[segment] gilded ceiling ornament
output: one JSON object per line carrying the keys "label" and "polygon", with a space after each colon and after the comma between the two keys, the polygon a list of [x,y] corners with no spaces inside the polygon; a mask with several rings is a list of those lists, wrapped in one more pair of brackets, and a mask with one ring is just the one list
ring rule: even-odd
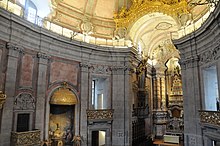
{"label": "gilded ceiling ornament", "polygon": [[147,14],[153,13],[156,12],[162,13],[170,16],[174,18],[175,19],[179,18],[182,14],[188,14],[189,12],[187,6],[187,0],[133,0],[132,3],[131,7],[128,9],[127,9],[124,7],[123,6],[119,12],[114,14],[114,20],[116,24],[116,28],[127,28],[138,19]]}

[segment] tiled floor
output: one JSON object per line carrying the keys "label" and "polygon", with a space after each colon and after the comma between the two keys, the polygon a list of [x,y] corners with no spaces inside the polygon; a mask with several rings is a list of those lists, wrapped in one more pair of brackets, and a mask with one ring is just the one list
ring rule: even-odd
{"label": "tiled floor", "polygon": [[155,139],[153,143],[154,145],[155,146],[183,146],[182,142],[179,144],[168,143],[164,143],[163,140]]}

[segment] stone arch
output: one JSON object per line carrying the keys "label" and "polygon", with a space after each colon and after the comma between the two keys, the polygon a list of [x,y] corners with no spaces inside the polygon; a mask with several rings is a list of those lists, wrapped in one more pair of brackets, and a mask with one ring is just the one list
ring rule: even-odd
{"label": "stone arch", "polygon": [[[50,104],[52,96],[61,89],[66,88],[70,91],[69,92],[73,94],[76,102],[75,101],[74,112],[75,135],[79,133],[79,123],[80,101],[78,92],[76,88],[77,87],[72,86],[72,84],[68,82],[64,81],[65,82],[58,82],[51,85],[47,93],[46,100],[46,109],[45,120],[45,124],[44,137],[45,139],[49,139],[49,127],[50,111]],[[65,86],[67,87],[64,87]]]}

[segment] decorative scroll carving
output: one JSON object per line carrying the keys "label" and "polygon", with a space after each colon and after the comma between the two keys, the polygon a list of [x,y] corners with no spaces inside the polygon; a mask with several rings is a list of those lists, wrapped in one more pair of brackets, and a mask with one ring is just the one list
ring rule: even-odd
{"label": "decorative scroll carving", "polygon": [[220,51],[220,46],[216,47],[215,48],[205,52],[199,55],[200,61],[200,63],[206,63],[211,61],[216,60],[220,57],[220,53],[219,49]]}
{"label": "decorative scroll carving", "polygon": [[220,112],[218,111],[200,111],[200,119],[201,123],[205,123],[214,125],[219,126],[220,126]]}
{"label": "decorative scroll carving", "polygon": [[22,93],[18,95],[15,99],[14,104],[15,104],[14,109],[19,110],[34,110],[35,108],[35,100],[33,96],[31,94],[27,93]]}
{"label": "decorative scroll carving", "polygon": [[19,132],[12,132],[11,135],[11,142],[13,146],[18,146],[31,145],[40,146],[41,141],[40,136],[40,130],[33,130],[35,131]]}
{"label": "decorative scroll carving", "polygon": [[4,104],[6,99],[6,95],[2,93],[4,92],[0,91],[0,109],[4,108],[3,107],[3,103]]}
{"label": "decorative scroll carving", "polygon": [[110,70],[109,66],[101,65],[93,65],[90,67],[90,71],[93,73],[102,74],[106,74],[111,73],[111,68]]}
{"label": "decorative scroll carving", "polygon": [[112,109],[103,109],[105,110],[100,109],[98,110],[87,110],[87,116],[88,120],[92,120],[97,121],[95,120],[99,121],[99,120],[103,121],[107,120],[108,121],[113,119],[113,114],[114,110]]}

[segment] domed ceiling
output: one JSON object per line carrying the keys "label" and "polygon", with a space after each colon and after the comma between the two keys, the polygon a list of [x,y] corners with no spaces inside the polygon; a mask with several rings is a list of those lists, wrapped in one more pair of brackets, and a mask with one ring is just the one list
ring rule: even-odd
{"label": "domed ceiling", "polygon": [[[142,56],[153,58],[157,56],[155,51],[156,49],[171,46],[172,42],[171,40],[182,36],[186,34],[186,28],[193,25],[193,29],[188,29],[188,33],[193,31],[193,30],[201,25],[202,21],[198,26],[194,24],[200,21],[202,17],[207,17],[206,15],[212,7],[204,0],[79,0],[52,0],[52,4],[53,12],[48,17],[52,22],[56,24],[74,31],[75,32],[98,39],[105,39],[106,41],[106,45],[114,46],[114,42],[125,42],[118,45],[121,46],[133,46],[138,48]],[[176,52],[173,57],[178,57]],[[113,43],[107,43],[111,41]]]}

